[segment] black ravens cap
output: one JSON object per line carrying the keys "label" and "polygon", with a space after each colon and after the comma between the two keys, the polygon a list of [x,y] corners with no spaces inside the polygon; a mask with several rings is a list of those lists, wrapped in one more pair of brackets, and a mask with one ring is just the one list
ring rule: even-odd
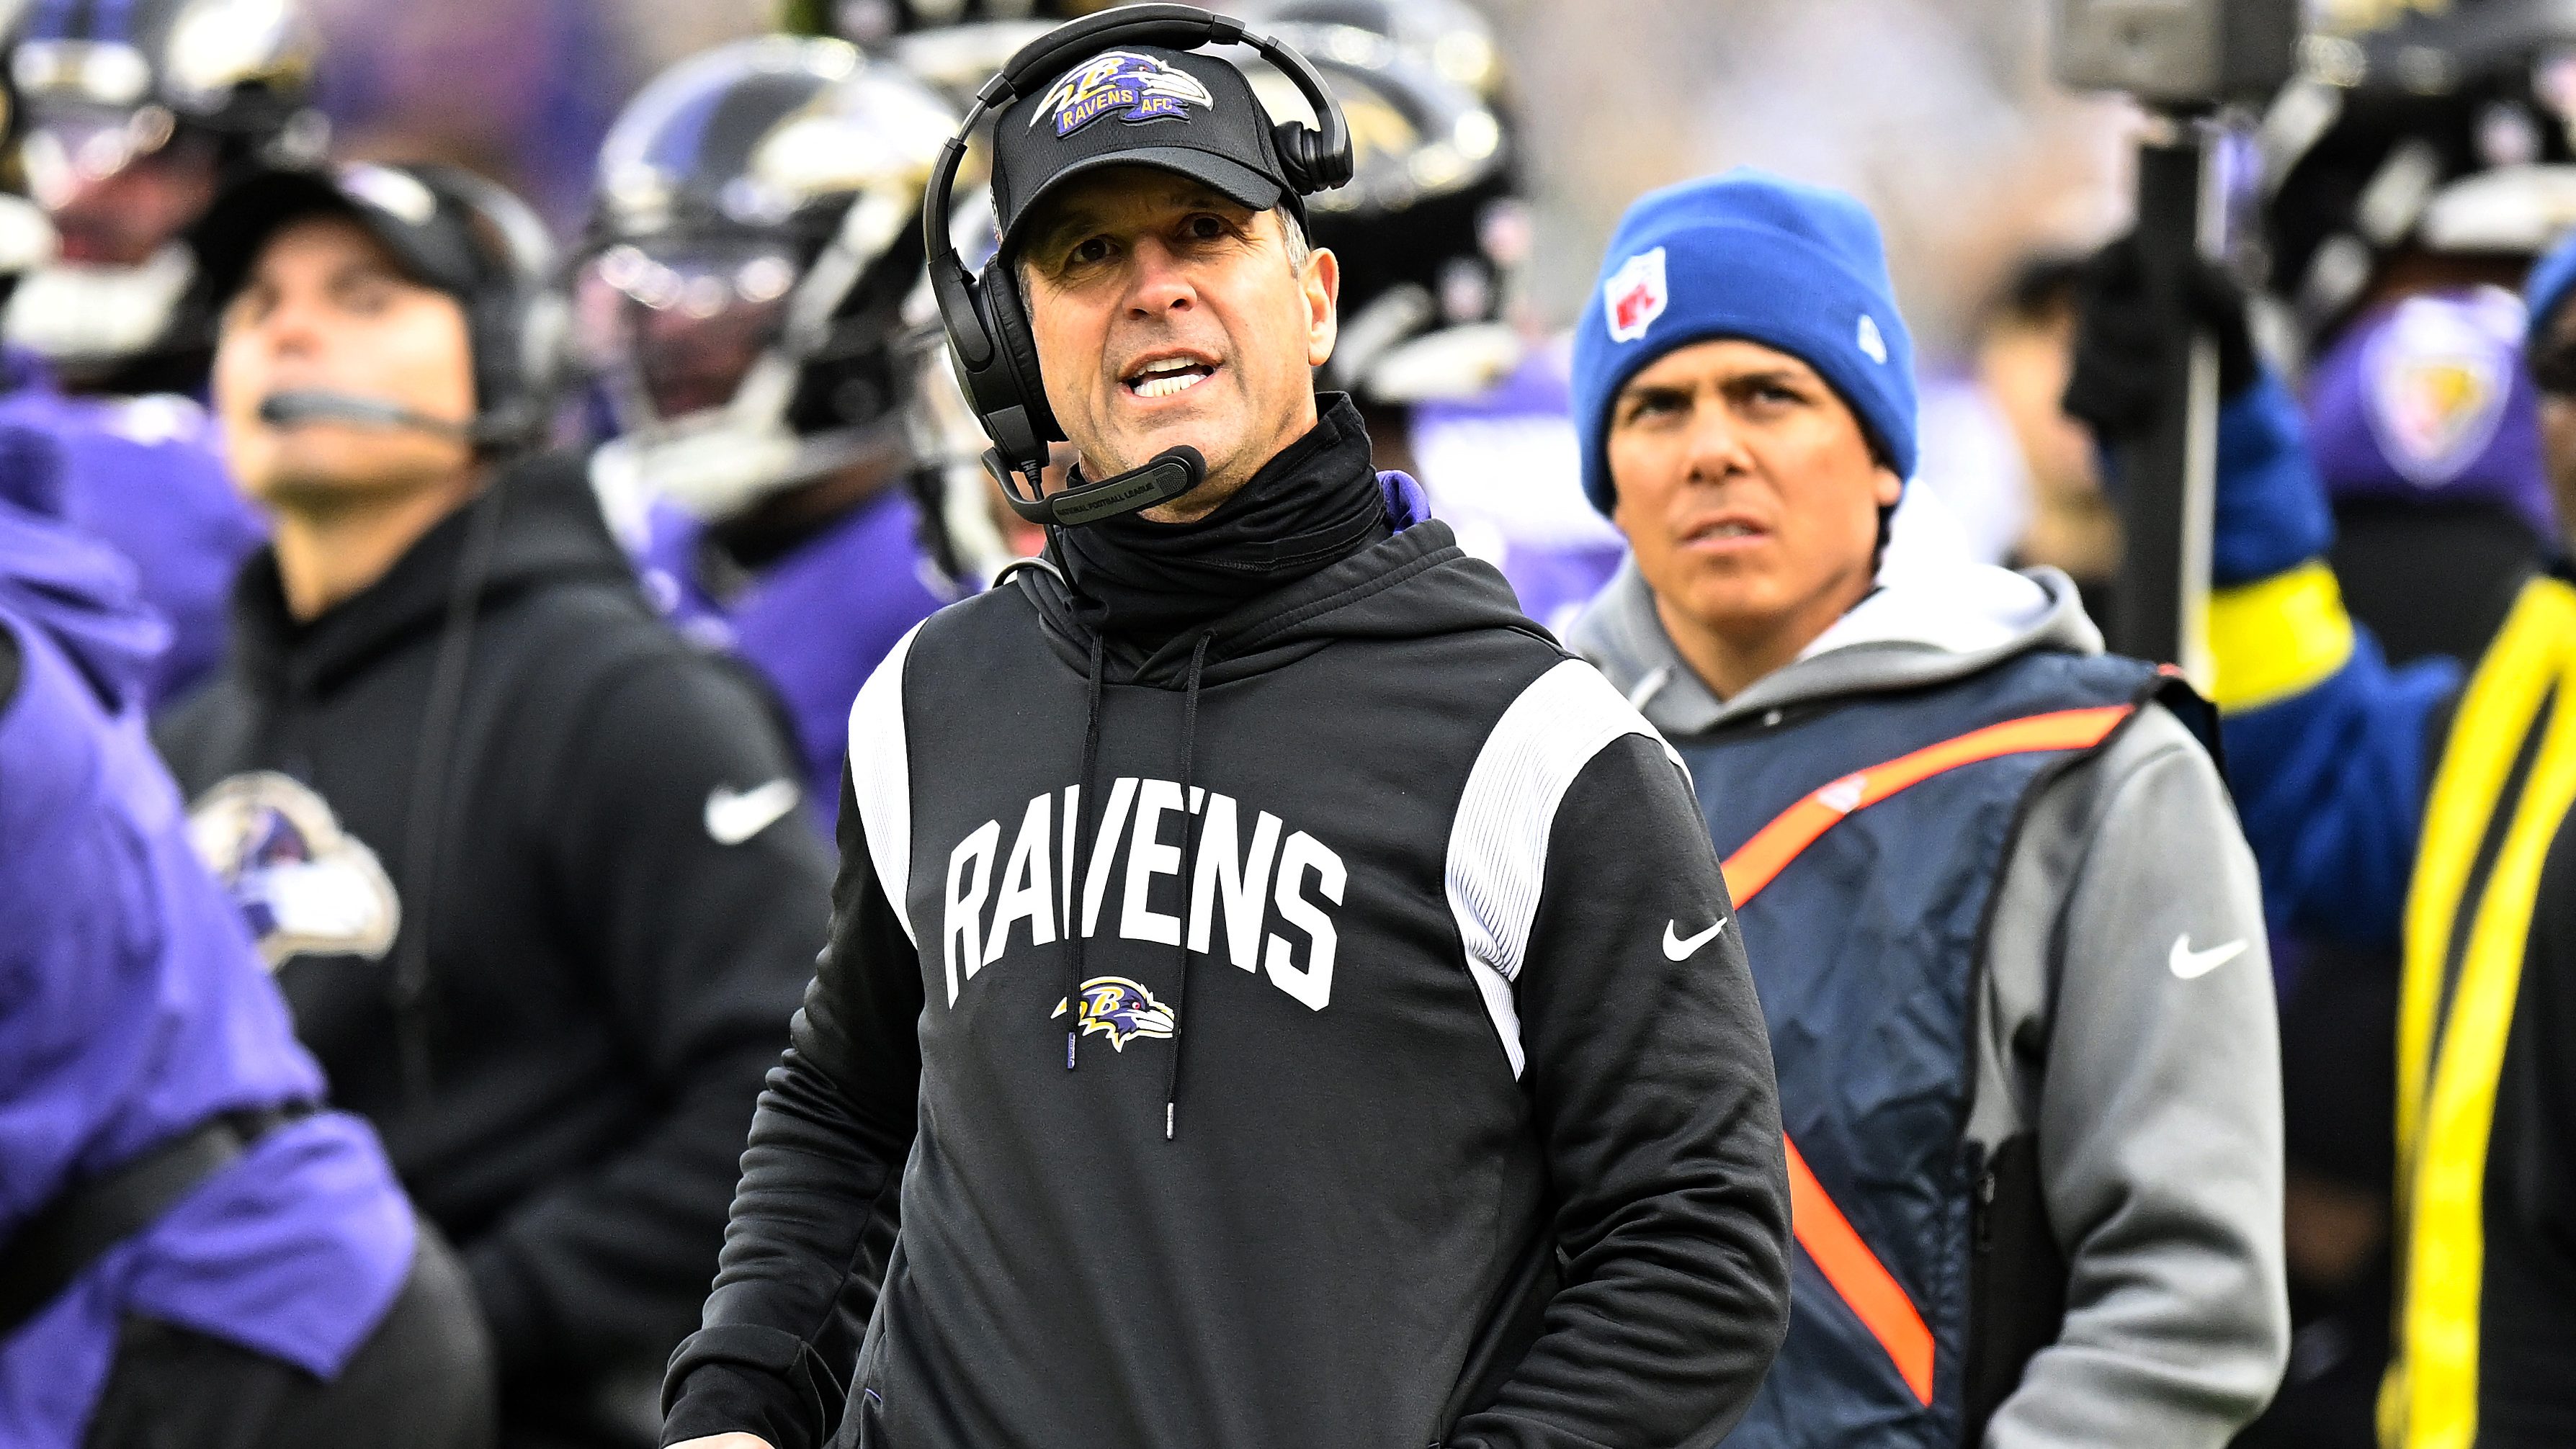
{"label": "black ravens cap", "polygon": [[1011,105],[995,123],[992,192],[1004,253],[1015,247],[1019,227],[1038,202],[1073,177],[1110,165],[1131,164],[1158,167],[1187,177],[1256,212],[1286,203],[1303,224],[1302,200],[1285,179],[1272,134],[1272,123],[1242,72],[1220,56],[1135,45],[1096,53]]}
{"label": "black ravens cap", "polygon": [[454,196],[434,184],[436,169],[354,164],[331,171],[284,169],[257,172],[228,188],[190,232],[199,260],[200,284],[212,309],[218,312],[247,281],[249,269],[266,243],[290,223],[319,214],[349,216],[386,247],[412,281],[452,294],[469,305],[495,285],[495,263],[476,234],[476,217]]}

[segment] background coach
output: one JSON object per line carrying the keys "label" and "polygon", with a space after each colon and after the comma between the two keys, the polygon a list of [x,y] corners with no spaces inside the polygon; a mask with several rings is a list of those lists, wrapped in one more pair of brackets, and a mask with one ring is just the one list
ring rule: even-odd
{"label": "background coach", "polygon": [[275,514],[275,542],[252,557],[237,587],[232,655],[207,691],[162,719],[156,737],[192,800],[194,842],[242,907],[337,1101],[375,1123],[408,1190],[460,1250],[495,1348],[507,1449],[650,1444],[653,1370],[683,1335],[716,1250],[748,1099],[773,1055],[822,931],[812,902],[830,868],[798,807],[796,759],[757,688],[661,625],[600,518],[578,457],[527,454],[550,412],[538,368],[542,238],[535,217],[491,184],[443,167],[354,166],[332,173],[266,173],[228,192],[204,225],[209,299],[222,316],[213,387],[237,481]]}

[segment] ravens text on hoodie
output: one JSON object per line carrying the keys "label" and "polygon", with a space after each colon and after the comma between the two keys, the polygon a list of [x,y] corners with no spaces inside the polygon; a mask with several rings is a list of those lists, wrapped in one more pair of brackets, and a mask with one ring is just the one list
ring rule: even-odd
{"label": "ravens text on hoodie", "polygon": [[[1254,1449],[1336,1445],[1535,1449],[1707,1443],[1742,1411],[1779,1340],[1786,1298],[1786,1188],[1766,1045],[1715,861],[1683,775],[1646,722],[1519,614],[1502,579],[1409,509],[1410,481],[1371,475],[1355,413],[1343,402],[1191,535],[1135,524],[1080,539],[1063,576],[1035,567],[926,621],[873,676],[854,709],[832,945],[757,1114],[707,1324],[674,1359],[668,1441],[739,1428],[786,1449],[833,1443],[932,1449],[1005,1444]],[[1267,589],[1227,583],[1234,564],[1265,570]]]}
{"label": "ravens text on hoodie", "polygon": [[255,555],[237,590],[233,657],[210,689],[159,722],[158,739],[190,797],[197,841],[252,923],[336,1099],[374,1121],[414,1198],[461,1250],[493,1334],[509,1421],[561,1421],[576,1441],[621,1442],[585,1428],[603,1384],[643,1379],[686,1331],[713,1266],[748,1111],[821,944],[828,861],[798,809],[800,768],[764,696],[735,670],[670,634],[640,595],[573,459],[526,462],[427,533],[376,583],[309,622],[288,615],[271,553]]}

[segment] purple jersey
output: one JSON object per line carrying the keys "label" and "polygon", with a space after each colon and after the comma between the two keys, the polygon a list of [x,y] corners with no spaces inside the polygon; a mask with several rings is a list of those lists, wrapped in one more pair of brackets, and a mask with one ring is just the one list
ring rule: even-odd
{"label": "purple jersey", "polygon": [[721,603],[705,580],[703,526],[667,504],[654,506],[638,566],[648,592],[679,630],[704,645],[733,651],[759,670],[786,707],[795,730],[818,820],[829,829],[836,814],[849,713],[860,687],[907,630],[957,595],[955,586],[941,576],[919,547],[917,507],[900,488],[889,488],[854,508],[824,531],[771,564]]}
{"label": "purple jersey", "polygon": [[267,525],[237,492],[225,469],[216,428],[201,406],[189,399],[168,394],[132,399],[69,396],[57,390],[23,359],[12,358],[15,388],[0,398],[0,428],[25,428],[53,440],[61,469],[58,502],[50,511],[124,555],[138,570],[141,597],[171,625],[171,643],[143,678],[143,704],[148,709],[182,694],[208,674],[222,656],[232,582],[243,560],[266,538]]}
{"label": "purple jersey", "polygon": [[1557,631],[1606,584],[1625,554],[1625,539],[1591,505],[1582,491],[1564,348],[1536,348],[1520,368],[1485,395],[1464,402],[1424,403],[1414,409],[1410,443],[1433,513],[1453,528],[1461,548],[1495,565],[1512,585],[1527,616]]}
{"label": "purple jersey", "polygon": [[[20,681],[0,712],[0,952],[0,1241],[5,1241],[67,1185],[114,1168],[218,1113],[319,1101],[324,1085],[231,905],[193,854],[178,792],[145,737],[138,691],[167,633],[134,599],[131,566],[107,548],[49,520],[0,501],[0,622],[21,655]],[[414,1220],[372,1132],[357,1118],[326,1112],[272,1130],[147,1228],[111,1248],[0,1347],[0,1444],[53,1449],[78,1445],[115,1351],[120,1319],[133,1313],[186,1327],[331,1377],[374,1328],[404,1283],[414,1245]]]}

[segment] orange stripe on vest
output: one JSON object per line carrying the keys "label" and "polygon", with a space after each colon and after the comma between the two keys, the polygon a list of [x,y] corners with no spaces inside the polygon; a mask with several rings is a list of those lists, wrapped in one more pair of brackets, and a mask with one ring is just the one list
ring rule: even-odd
{"label": "orange stripe on vest", "polygon": [[2095,746],[2133,711],[2134,706],[2114,705],[2047,713],[2007,721],[1946,740],[1836,780],[1807,795],[1762,828],[1723,862],[1723,870],[1730,896],[1740,910],[1804,850],[1846,816],[1950,769],[2007,755]]}
{"label": "orange stripe on vest", "polygon": [[[2005,755],[2095,747],[2133,712],[2134,706],[2119,705],[2062,711],[2010,720],[1950,739],[1833,781],[1806,796],[1763,827],[1724,861],[1722,869],[1731,896],[1739,912],[1801,853],[1845,817],[1948,770]],[[1794,1236],[1831,1286],[1878,1341],[1920,1403],[1930,1405],[1934,1389],[1935,1340],[1918,1310],[1822,1186],[1793,1142],[1784,1138],[1790,1185]]]}
{"label": "orange stripe on vest", "polygon": [[1883,1347],[1918,1400],[1928,1406],[1932,1402],[1935,1347],[1933,1334],[1902,1288],[1864,1242],[1815,1177],[1794,1143],[1785,1139],[1795,1237],[1831,1285]]}

